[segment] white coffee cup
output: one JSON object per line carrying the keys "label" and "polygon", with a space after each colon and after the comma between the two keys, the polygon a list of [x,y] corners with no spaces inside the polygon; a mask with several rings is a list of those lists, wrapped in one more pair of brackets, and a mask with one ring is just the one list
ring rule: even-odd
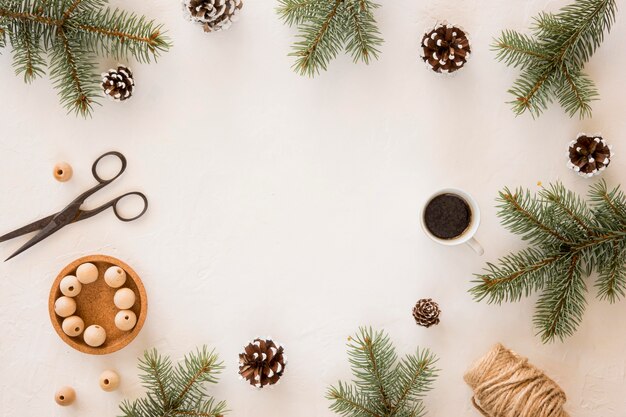
{"label": "white coffee cup", "polygon": [[[474,237],[478,229],[480,222],[480,210],[476,201],[468,194],[461,190],[453,188],[447,188],[438,191],[429,197],[424,204],[420,217],[420,221],[422,228],[427,236],[437,243],[448,246],[456,246],[464,243],[471,247],[478,255],[483,255],[484,249]],[[451,239],[442,239],[432,234],[430,230],[426,226],[424,216],[425,210],[429,203],[436,197],[445,194],[451,194],[459,197],[466,202],[470,209],[471,213],[470,223],[464,232],[460,235]]]}

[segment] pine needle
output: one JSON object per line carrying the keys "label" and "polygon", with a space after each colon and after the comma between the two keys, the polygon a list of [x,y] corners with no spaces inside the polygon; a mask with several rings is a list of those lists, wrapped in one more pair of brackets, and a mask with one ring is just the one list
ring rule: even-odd
{"label": "pine needle", "polygon": [[380,6],[370,0],[279,0],[278,15],[288,26],[297,26],[299,31],[291,53],[289,55],[296,58],[293,68],[297,73],[312,77],[319,74],[321,70],[327,70],[329,64],[342,50],[352,56],[354,62],[363,62],[368,64],[379,56],[379,48],[382,42],[373,11]]}
{"label": "pine needle", "polygon": [[513,111],[518,115],[528,112],[534,117],[538,117],[555,98],[570,117],[577,115],[582,118],[591,116],[591,102],[597,99],[599,95],[594,83],[583,71],[585,65],[602,42],[615,21],[617,7],[614,0],[579,0],[561,9],[558,14],[540,13],[531,29],[532,36],[522,34],[506,29],[493,44],[498,60],[521,70],[521,74],[509,91],[514,97],[512,103]]}
{"label": "pine needle", "polygon": [[133,401],[124,400],[120,406],[122,417],[138,417],[187,416],[222,417],[226,412],[226,402],[219,402],[207,394],[204,383],[216,384],[218,375],[223,368],[216,354],[205,347],[187,355],[181,363],[174,367],[169,358],[163,357],[155,350],[146,351],[139,363],[139,368],[142,373],[140,377],[142,384],[147,391],[147,396]]}
{"label": "pine needle", "polygon": [[475,285],[470,291],[477,301],[485,300],[490,303],[516,302],[537,292],[541,293],[536,308],[534,323],[544,343],[572,336],[582,321],[586,303],[587,288],[584,279],[594,271],[599,272],[595,285],[598,299],[616,302],[626,295],[626,197],[619,187],[609,191],[605,182],[601,181],[590,187],[588,202],[559,183],[547,186],[535,196],[521,189],[512,192],[506,189],[499,194],[499,212],[503,225],[529,243],[530,247],[503,257],[496,264],[488,263],[483,274],[476,274]]}
{"label": "pine needle", "polygon": [[339,381],[337,386],[330,387],[326,398],[332,401],[331,410],[345,417],[387,417],[422,416],[424,412],[422,400],[426,392],[431,389],[438,372],[434,365],[437,361],[436,357],[427,350],[417,350],[415,354],[407,356],[399,361],[389,337],[383,332],[373,332],[371,328],[360,328],[358,333],[349,339],[348,352],[349,360],[355,380],[352,385]]}

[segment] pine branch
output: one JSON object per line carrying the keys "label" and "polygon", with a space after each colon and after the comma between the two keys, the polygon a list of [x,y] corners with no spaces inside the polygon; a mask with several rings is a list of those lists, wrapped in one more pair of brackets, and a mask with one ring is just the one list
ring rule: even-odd
{"label": "pine branch", "polygon": [[424,408],[422,400],[426,392],[430,391],[437,375],[434,365],[437,361],[434,355],[427,351],[418,351],[413,355],[407,355],[400,363],[398,367],[398,381],[400,386],[399,395],[392,409],[402,409],[409,404],[414,404],[410,414],[416,417],[424,414]]}
{"label": "pine branch", "polygon": [[348,24],[352,30],[347,33],[347,44],[345,48],[346,52],[352,55],[354,63],[361,61],[369,65],[371,57],[377,59],[380,52],[377,48],[383,41],[378,30],[372,10],[380,6],[365,0],[351,0],[346,3],[347,7],[346,13],[349,14]]}
{"label": "pine branch", "polygon": [[561,9],[558,14],[540,13],[531,29],[534,35],[530,36],[507,30],[492,45],[497,52],[496,58],[510,66],[521,68],[522,73],[509,92],[516,98],[512,102],[514,112],[518,115],[528,111],[534,117],[538,117],[555,97],[570,117],[577,114],[582,118],[592,115],[590,103],[598,98],[598,92],[592,80],[583,73],[583,68],[595,51],[600,46],[615,20],[617,10],[615,0],[579,0]]}
{"label": "pine branch", "polygon": [[573,335],[581,321],[586,303],[585,299],[586,287],[582,277],[579,256],[573,255],[566,266],[538,300],[534,322],[535,326],[540,329],[541,338],[544,343],[553,341],[556,336],[562,341],[566,337]]}
{"label": "pine branch", "polygon": [[124,417],[196,416],[203,417],[222,417],[226,412],[226,402],[219,402],[207,395],[203,383],[217,383],[217,376],[223,368],[215,353],[208,350],[206,346],[190,354],[176,368],[172,367],[170,359],[161,357],[156,350],[145,352],[144,357],[140,362],[139,369],[143,372],[140,376],[144,386],[148,391],[146,397],[133,401],[125,400],[119,405]]}
{"label": "pine branch", "polygon": [[371,328],[360,328],[358,333],[349,339],[348,352],[350,363],[355,380],[353,386],[340,381],[336,387],[330,387],[326,398],[332,401],[331,410],[345,417],[390,417],[421,416],[424,410],[422,399],[425,393],[430,390],[437,375],[434,365],[437,360],[428,350],[417,351],[415,355],[408,355],[398,363],[395,350],[388,337],[382,332],[374,333]]}
{"label": "pine branch", "polygon": [[617,188],[608,191],[606,182],[602,181],[590,187],[590,198],[587,202],[558,183],[544,188],[535,196],[518,188],[514,194],[507,189],[500,193],[500,216],[504,226],[530,243],[531,247],[502,258],[496,264],[488,263],[483,274],[478,274],[470,291],[478,301],[485,300],[490,303],[516,301],[535,292],[541,292],[535,314],[534,323],[544,342],[550,342],[557,338],[562,340],[574,333],[582,320],[586,303],[586,286],[584,278],[596,270],[599,275],[595,285],[598,290],[598,298],[614,302],[626,295],[626,196]]}
{"label": "pine branch", "polygon": [[355,63],[361,61],[368,64],[372,58],[378,58],[379,52],[378,48],[383,42],[372,11],[380,6],[370,0],[280,0],[277,12],[280,18],[289,26],[298,26],[299,31],[290,56],[295,56],[294,70],[302,75],[314,76],[322,70],[327,70],[329,62],[337,56],[342,49],[351,55]]}
{"label": "pine branch", "polygon": [[55,86],[59,91],[60,101],[67,109],[83,116],[90,116],[98,94],[99,76],[96,70],[95,55],[99,54],[125,60],[131,57],[140,62],[149,62],[170,48],[169,40],[164,36],[162,27],[147,19],[124,11],[107,9],[107,0],[22,0],[0,0],[0,47],[5,46],[4,38],[6,33],[13,48],[16,73],[23,75],[26,82],[32,81],[35,77],[43,75],[46,64],[45,55],[50,55],[50,75]]}

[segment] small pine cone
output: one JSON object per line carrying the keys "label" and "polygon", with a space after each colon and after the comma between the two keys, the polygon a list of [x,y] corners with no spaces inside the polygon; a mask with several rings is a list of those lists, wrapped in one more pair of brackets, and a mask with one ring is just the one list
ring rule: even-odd
{"label": "small pine cone", "polygon": [[238,15],[243,6],[242,0],[184,0],[183,4],[186,11],[187,17],[190,20],[202,24],[205,32],[215,32],[227,29],[238,19]]}
{"label": "small pine cone", "polygon": [[613,156],[611,148],[602,137],[597,135],[589,136],[585,134],[580,134],[577,139],[571,142],[569,146],[568,155],[569,159],[568,166],[580,175],[586,177],[591,177],[600,173],[608,166]]}
{"label": "small pine cone", "polygon": [[421,44],[421,56],[425,63],[436,73],[452,73],[464,67],[471,52],[471,48],[469,39],[466,33],[461,29],[455,26],[445,24],[441,24],[423,36]]}
{"label": "small pine cone", "polygon": [[132,96],[134,88],[134,81],[132,72],[128,67],[120,65],[115,69],[110,69],[109,71],[102,74],[102,81],[101,85],[105,95],[116,101],[123,101],[128,99]]}
{"label": "small pine cone", "polygon": [[286,363],[286,358],[284,354],[284,348],[280,345],[271,340],[257,338],[246,346],[243,353],[239,354],[239,374],[252,385],[258,388],[262,388],[267,385],[272,385],[277,383],[283,374]]}
{"label": "small pine cone", "polygon": [[422,299],[418,301],[413,309],[413,315],[418,325],[423,326],[427,328],[433,325],[437,325],[440,321],[439,318],[440,312],[441,312],[437,303],[432,301],[432,299]]}

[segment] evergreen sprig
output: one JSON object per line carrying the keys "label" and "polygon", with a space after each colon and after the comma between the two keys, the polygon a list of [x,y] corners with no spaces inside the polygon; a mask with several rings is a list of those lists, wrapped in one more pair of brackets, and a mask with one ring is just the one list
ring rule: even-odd
{"label": "evergreen sprig", "polygon": [[483,274],[478,274],[471,292],[477,300],[486,300],[490,303],[515,302],[536,292],[542,292],[535,307],[534,323],[544,343],[571,336],[576,330],[582,320],[586,304],[587,287],[584,278],[595,271],[599,274],[595,284],[598,297],[613,303],[626,295],[626,197],[619,187],[609,191],[605,182],[601,181],[589,188],[589,203],[559,183],[542,188],[536,196],[522,189],[512,191],[506,188],[499,194],[499,214],[503,225],[513,233],[520,236],[532,246],[501,258],[496,264],[488,263]]}
{"label": "evergreen sprig", "polygon": [[224,401],[219,402],[207,394],[203,383],[217,383],[217,376],[223,368],[216,354],[205,346],[188,355],[175,368],[168,357],[163,357],[155,350],[146,351],[139,363],[139,368],[142,373],[140,377],[143,386],[148,392],[146,397],[132,401],[124,400],[120,406],[124,417],[151,417],[174,416],[220,417],[226,412],[226,405]]}
{"label": "evergreen sprig", "polygon": [[360,328],[357,334],[349,339],[348,350],[349,360],[355,380],[353,384],[339,382],[337,386],[330,387],[326,398],[332,401],[331,410],[345,417],[418,417],[424,414],[424,406],[422,400],[426,392],[430,390],[438,372],[435,367],[436,357],[427,350],[417,350],[414,355],[408,355],[399,362],[394,347],[385,332],[373,332],[371,328]]}
{"label": "evergreen sprig", "polygon": [[493,47],[497,54],[497,59],[511,66],[521,69],[521,74],[509,91],[515,98],[511,103],[517,116],[527,111],[534,117],[538,117],[555,98],[571,118],[576,114],[583,118],[591,115],[591,102],[598,98],[598,92],[593,82],[583,71],[584,66],[603,41],[615,20],[617,7],[615,0],[578,0],[563,8],[557,14],[542,13],[535,18],[531,36],[506,29],[495,42]]}
{"label": "evergreen sprig", "polygon": [[[0,0],[0,48],[7,45],[7,38],[12,48],[15,72],[28,83],[45,74],[47,68],[55,87],[59,93],[61,103],[69,110],[84,116],[90,115],[100,91],[96,55],[102,55],[118,59],[127,59],[131,56],[140,62],[149,62],[170,48],[169,40],[164,35],[162,26],[141,16],[116,9],[106,8],[107,0]],[[50,58],[49,66],[46,59],[47,54]]]}
{"label": "evergreen sprig", "polygon": [[370,0],[279,0],[279,6],[277,11],[281,19],[289,26],[298,26],[299,31],[290,56],[294,56],[296,60],[293,67],[296,72],[302,75],[315,76],[322,70],[327,70],[328,63],[337,56],[341,50],[351,55],[355,63],[360,61],[369,64],[372,58],[377,59],[380,52],[378,48],[383,43],[374,15],[374,10],[380,6]]}

